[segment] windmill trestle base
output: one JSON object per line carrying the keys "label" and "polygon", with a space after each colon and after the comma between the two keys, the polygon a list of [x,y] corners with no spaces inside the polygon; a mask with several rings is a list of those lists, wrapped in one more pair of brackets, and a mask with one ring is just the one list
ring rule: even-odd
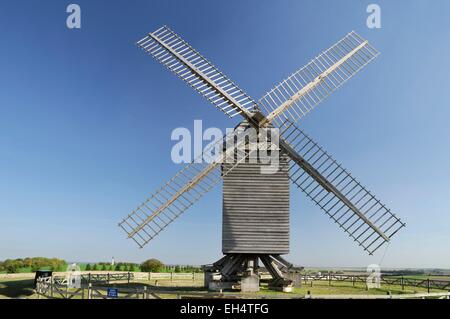
{"label": "windmill trestle base", "polygon": [[257,292],[260,288],[260,282],[265,280],[260,278],[262,274],[259,265],[260,260],[265,268],[270,273],[271,277],[269,284],[269,289],[280,290],[286,292],[291,292],[293,282],[290,270],[293,266],[279,255],[264,254],[227,254],[212,265],[204,266],[205,274],[205,287],[213,291],[230,290],[241,290],[241,292]]}

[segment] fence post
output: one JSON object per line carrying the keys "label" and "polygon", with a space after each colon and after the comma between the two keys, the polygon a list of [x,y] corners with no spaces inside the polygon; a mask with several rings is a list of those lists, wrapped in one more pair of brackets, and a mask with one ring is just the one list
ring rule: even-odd
{"label": "fence post", "polygon": [[92,285],[89,281],[88,288],[88,299],[92,299]]}
{"label": "fence post", "polygon": [[147,286],[144,286],[143,290],[144,289],[143,297],[144,299],[148,299],[147,296],[148,298],[147,293]]}
{"label": "fence post", "polygon": [[355,276],[352,276],[352,286],[355,287]]}
{"label": "fence post", "polygon": [[89,271],[88,276],[88,284],[92,283],[91,282],[91,274]]}
{"label": "fence post", "polygon": [[195,281],[195,273],[193,270],[192,275],[192,279],[194,283]]}
{"label": "fence post", "polygon": [[53,273],[50,279],[50,295],[52,299],[53,297],[53,286],[54,282],[53,277]]}
{"label": "fence post", "polygon": [[110,274],[108,271],[107,276],[107,284],[111,283],[110,282]]}
{"label": "fence post", "polygon": [[150,271],[148,274],[148,281],[150,281],[152,276],[152,274]]}
{"label": "fence post", "polygon": [[169,273],[171,274],[170,279],[171,277],[171,282],[173,282],[173,277],[174,273],[173,272]]}
{"label": "fence post", "polygon": [[36,285],[36,289],[37,299],[40,299],[40,292],[39,294],[40,290],[40,286],[39,279],[41,278],[38,278]]}
{"label": "fence post", "polygon": [[329,270],[328,274],[329,284],[331,287],[331,274]]}
{"label": "fence post", "polygon": [[401,281],[402,290],[404,290],[404,278],[402,274]]}
{"label": "fence post", "polygon": [[427,292],[430,293],[430,280],[428,277],[427,282]]}
{"label": "fence post", "polygon": [[127,280],[129,285],[130,281],[130,272],[128,272],[128,279]]}

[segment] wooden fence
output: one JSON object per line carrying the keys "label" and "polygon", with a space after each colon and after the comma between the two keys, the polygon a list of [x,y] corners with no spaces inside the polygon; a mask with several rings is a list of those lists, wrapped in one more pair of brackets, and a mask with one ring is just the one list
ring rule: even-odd
{"label": "wooden fence", "polygon": [[[81,280],[83,283],[104,284],[108,284],[112,282],[124,281],[129,283],[139,281],[166,281],[175,282],[179,281],[190,282],[202,281],[204,277],[204,273],[157,273],[147,272],[149,273],[141,272],[114,272],[108,273],[102,272],[104,273],[81,273]],[[53,280],[61,284],[67,277],[68,273],[60,273],[53,276]]]}
{"label": "wooden fence", "polygon": [[196,281],[203,280],[205,274],[201,273],[194,273],[196,272],[188,273],[177,273],[173,272],[169,273],[157,273],[151,272],[147,273],[141,272],[137,272],[139,273],[134,273],[135,280],[141,280],[156,281],[160,280],[165,281],[163,280],[172,281],[190,281],[194,282]]}
{"label": "wooden fence", "polygon": [[36,290],[38,298],[63,299],[156,299],[160,299],[164,296],[179,299],[224,298],[231,299],[329,299],[425,299],[429,298],[450,299],[450,292],[436,293],[421,293],[417,294],[387,295],[313,295],[309,294],[303,295],[270,294],[260,294],[224,293],[210,293],[186,291],[178,291],[174,292],[165,290],[149,289],[145,286],[137,288],[114,288],[116,293],[112,297],[109,293],[110,287],[93,286],[92,283],[84,284],[78,288],[69,288],[66,284],[55,282],[49,277],[45,278],[39,278],[37,283]]}
{"label": "wooden fence", "polygon": [[[81,273],[81,281],[87,284],[91,283],[95,285],[107,284],[120,281],[127,282],[154,281],[156,285],[159,281],[181,282],[191,282],[202,281],[204,277],[204,273],[168,273],[120,272],[104,273],[97,272],[93,273]],[[429,292],[432,290],[450,290],[450,281],[438,279],[421,279],[411,278],[404,276],[398,276],[382,275],[380,278],[380,284],[385,285],[394,285],[401,286],[403,291],[406,287],[416,287],[425,288]],[[301,274],[301,280],[304,285],[312,285],[316,281],[328,281],[330,285],[334,282],[350,282],[354,286],[358,283],[367,284],[367,275],[348,275],[327,273],[318,275]],[[53,276],[55,282],[62,284],[66,277],[60,274]],[[271,275],[262,273],[260,276],[262,280],[271,280]]]}
{"label": "wooden fence", "polygon": [[[74,288],[70,288],[66,282],[57,280],[51,277],[47,277],[45,278],[39,278],[36,285],[36,292],[39,298],[43,297],[53,299],[111,299],[108,295],[108,289],[112,289],[109,287],[94,286],[90,283],[82,283],[80,287]],[[117,299],[148,299],[151,294],[146,292],[146,287],[141,288],[143,289],[120,288],[120,294],[117,288]]]}
{"label": "wooden fence", "polygon": [[[380,284],[391,285],[396,285],[401,286],[403,291],[407,286],[411,287],[415,287],[426,288],[429,294],[431,289],[445,290],[450,291],[450,281],[446,280],[432,279],[429,278],[425,279],[420,279],[410,278],[402,276],[390,276],[382,275],[380,278]],[[354,287],[356,283],[367,283],[367,275],[342,275],[334,274],[312,275],[302,274],[302,281],[306,284],[312,284],[316,281],[328,281],[331,286],[333,281],[342,282],[351,282]]]}

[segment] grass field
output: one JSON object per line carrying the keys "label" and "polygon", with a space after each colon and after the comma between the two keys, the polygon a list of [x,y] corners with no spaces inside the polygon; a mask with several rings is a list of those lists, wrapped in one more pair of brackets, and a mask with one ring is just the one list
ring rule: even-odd
{"label": "grass field", "polygon": [[[389,293],[394,294],[410,294],[427,292],[426,288],[406,287],[403,291],[401,286],[392,285],[388,286],[383,286],[379,289],[374,289],[366,290],[364,283],[356,283],[354,288],[350,282],[332,282],[331,287],[327,281],[317,281],[313,283],[312,288],[310,283],[304,284],[299,288],[294,288],[293,293],[284,293],[268,289],[267,284],[262,284],[261,289],[257,294],[262,295],[273,295],[279,297],[284,297],[289,298],[295,296],[301,297],[307,294],[316,295],[385,295]],[[160,282],[157,288],[173,292],[173,295],[165,295],[160,297],[176,298],[176,292],[183,291],[202,292],[207,293],[203,286],[203,282],[198,282],[195,286],[191,283],[187,285],[182,283],[174,283],[178,286],[176,287],[169,282]],[[132,284],[137,287],[147,284],[148,286],[148,282],[137,282]],[[430,290],[430,292],[444,292],[441,290]],[[120,285],[115,286],[120,287]]]}
{"label": "grass field", "polygon": [[[364,283],[356,283],[354,288],[351,282],[339,282],[333,281],[330,286],[328,281],[314,281],[312,286],[310,282],[294,289],[293,293],[282,293],[277,291],[269,290],[264,283],[258,295],[273,295],[273,297],[285,297],[287,298],[296,296],[300,297],[307,294],[316,295],[336,295],[340,294],[357,295],[385,295],[389,293],[394,294],[410,294],[428,291],[424,288],[406,287],[403,291],[401,286],[391,285],[385,285],[378,289],[374,289],[366,290]],[[129,284],[125,283],[118,283],[109,285],[119,288],[124,287],[132,287],[141,288],[146,285],[150,289],[164,290],[168,293],[160,296],[163,298],[176,298],[177,294],[181,292],[186,293],[205,293],[207,292],[203,286],[203,281],[198,280],[194,282],[190,281],[184,281],[170,282],[170,280],[158,280],[157,284],[154,280],[150,281],[137,281]],[[33,290],[34,279],[0,279],[0,299],[11,298],[28,298],[33,299],[37,298]],[[441,290],[431,290],[431,292],[444,292]]]}

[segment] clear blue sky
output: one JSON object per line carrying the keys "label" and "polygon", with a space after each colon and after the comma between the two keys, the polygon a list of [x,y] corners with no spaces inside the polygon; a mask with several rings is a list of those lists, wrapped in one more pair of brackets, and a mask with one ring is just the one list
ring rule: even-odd
{"label": "clear blue sky", "polygon": [[[176,127],[192,128],[194,119],[202,119],[205,126],[233,127],[238,119],[230,121],[180,80],[134,46],[135,41],[163,24],[169,25],[256,99],[288,75],[352,30],[369,39],[382,55],[300,123],[309,133],[406,222],[407,226],[388,247],[381,267],[450,267],[450,95],[448,83],[450,47],[450,1],[376,1],[382,8],[382,29],[366,28],[366,6],[372,1],[259,1],[76,1],[82,8],[82,30],[69,30],[65,26],[67,1],[10,1],[0,3],[0,259],[34,256],[52,256],[78,261],[122,260],[139,262],[150,257],[156,257],[167,263],[209,263],[221,256],[221,190],[219,186],[141,251],[117,227],[118,221],[181,167],[170,162],[171,132]],[[362,266],[381,261],[384,249],[370,258],[298,191],[292,188],[291,253],[287,258],[297,264],[308,266]]]}

